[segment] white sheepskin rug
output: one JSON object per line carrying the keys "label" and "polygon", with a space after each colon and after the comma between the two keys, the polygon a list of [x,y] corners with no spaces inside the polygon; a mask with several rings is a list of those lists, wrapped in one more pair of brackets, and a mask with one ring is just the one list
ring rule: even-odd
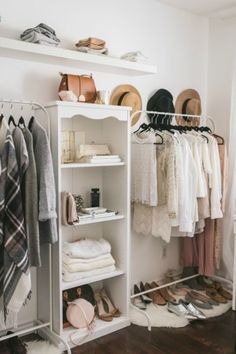
{"label": "white sheepskin rug", "polygon": [[61,350],[50,343],[45,341],[30,341],[32,342],[27,342],[27,354],[62,354],[63,352]]}
{"label": "white sheepskin rug", "polygon": [[[144,312],[149,316],[151,322],[151,326],[156,327],[180,328],[186,326],[190,323],[186,318],[178,316],[172,313],[167,310],[167,306],[158,306],[150,304],[146,310],[141,312],[132,307],[130,309],[131,322],[137,325],[147,327],[148,323],[146,318]],[[214,306],[214,308],[210,310],[200,310],[209,318],[216,317],[221,315],[225,313],[232,307],[232,303],[228,302],[227,304],[222,304],[218,306]]]}

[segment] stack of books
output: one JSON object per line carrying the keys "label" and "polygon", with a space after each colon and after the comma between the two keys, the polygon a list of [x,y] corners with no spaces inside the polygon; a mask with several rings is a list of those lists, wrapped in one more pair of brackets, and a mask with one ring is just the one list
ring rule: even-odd
{"label": "stack of books", "polygon": [[121,157],[120,159],[119,155],[95,155],[87,158],[87,162],[89,163],[98,164],[104,164],[117,163],[121,162]]}

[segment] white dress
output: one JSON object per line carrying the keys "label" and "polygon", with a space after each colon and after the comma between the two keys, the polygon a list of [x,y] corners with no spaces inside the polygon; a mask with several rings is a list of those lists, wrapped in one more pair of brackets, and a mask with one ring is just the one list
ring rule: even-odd
{"label": "white dress", "polygon": [[157,139],[156,138],[155,133],[151,132],[138,134],[133,134],[132,139],[132,150],[131,169],[132,173],[131,180],[132,181],[131,188],[131,198],[132,202],[141,203],[148,206],[157,206],[158,202],[157,185],[157,170],[156,151],[156,147],[155,143]]}

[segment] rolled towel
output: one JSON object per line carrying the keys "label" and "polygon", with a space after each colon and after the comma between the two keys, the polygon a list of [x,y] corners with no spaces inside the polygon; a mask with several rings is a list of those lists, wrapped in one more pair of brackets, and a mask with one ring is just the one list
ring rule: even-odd
{"label": "rolled towel", "polygon": [[113,272],[116,269],[114,265],[112,266],[110,266],[102,268],[89,271],[72,273],[67,271],[68,270],[64,269],[63,268],[62,277],[65,282],[70,282],[86,278],[98,275],[100,275]]}
{"label": "rolled towel", "polygon": [[74,258],[82,258],[84,259],[95,258],[99,256],[111,253],[111,246],[109,242],[107,240],[103,239],[97,240],[87,239],[84,239],[70,243],[66,242],[64,242],[63,247],[63,252],[67,255]]}

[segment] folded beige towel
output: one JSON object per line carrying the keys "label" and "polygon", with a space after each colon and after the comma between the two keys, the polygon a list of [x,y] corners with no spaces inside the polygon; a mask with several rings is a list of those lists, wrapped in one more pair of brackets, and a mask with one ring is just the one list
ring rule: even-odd
{"label": "folded beige towel", "polygon": [[63,268],[69,272],[73,272],[71,273],[77,272],[81,272],[93,270],[103,268],[109,266],[111,266],[115,264],[115,262],[114,258],[110,255],[110,257],[104,259],[98,260],[94,260],[93,262],[87,263],[79,262],[71,264],[68,264],[64,263],[64,257],[63,260]]}
{"label": "folded beige towel", "polygon": [[93,263],[91,262],[97,261],[110,259],[111,255],[110,253],[93,258],[81,258],[77,257],[75,258],[68,255],[64,252],[63,253],[63,262],[68,265],[73,264],[81,263],[86,264]]}
{"label": "folded beige towel", "polygon": [[86,278],[98,275],[114,272],[116,269],[114,265],[112,266],[110,266],[98,269],[87,271],[82,272],[78,272],[72,273],[63,268],[63,273],[62,271],[63,276],[62,277],[64,281],[69,282],[70,282]]}

